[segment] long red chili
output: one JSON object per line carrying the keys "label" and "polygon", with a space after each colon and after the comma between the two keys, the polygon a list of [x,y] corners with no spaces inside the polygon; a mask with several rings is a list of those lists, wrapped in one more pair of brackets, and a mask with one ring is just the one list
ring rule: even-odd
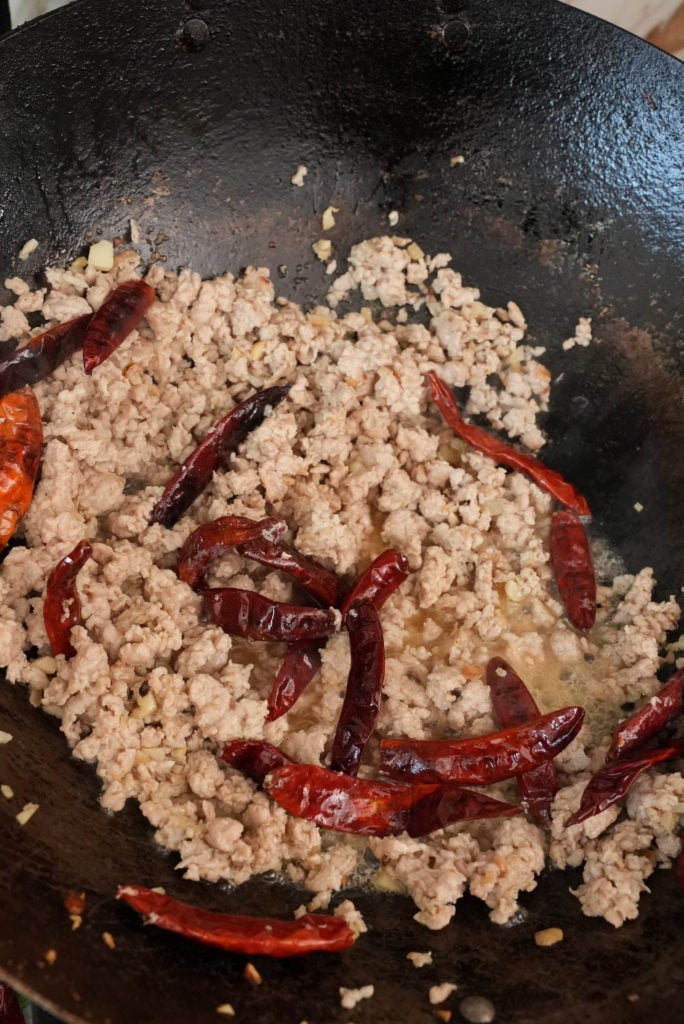
{"label": "long red chili", "polygon": [[[523,681],[504,659],[496,657],[489,661],[486,671],[486,681],[490,689],[493,709],[503,727],[517,726],[539,717],[540,711],[532,695]],[[522,800],[534,820],[545,825],[550,824],[552,803],[558,788],[558,780],[554,764],[549,760],[535,768],[523,773],[516,778]]]}
{"label": "long red chili", "polygon": [[451,784],[405,784],[366,780],[310,765],[294,764],[277,769],[265,780],[264,787],[274,800],[291,814],[313,821],[321,827],[337,831],[381,837],[405,832],[414,837],[422,836],[460,821],[516,815],[521,813],[521,807],[508,804]]}
{"label": "long red chili", "polygon": [[565,821],[566,827],[577,824],[601,812],[625,796],[635,781],[644,771],[661,762],[676,759],[684,756],[684,740],[663,748],[644,751],[636,751],[622,760],[608,763],[591,777],[584,790],[578,810]]}
{"label": "long red chili", "polygon": [[43,433],[40,411],[35,395],[29,387],[0,398],[0,551],[7,544],[30,505],[40,461]]}
{"label": "long red chili", "polygon": [[194,907],[168,896],[137,885],[126,885],[117,889],[117,898],[125,902],[145,918],[146,922],[196,941],[228,951],[250,955],[265,955],[279,958],[297,956],[317,951],[337,952],[352,946],[356,936],[343,918],[330,915],[307,914],[297,919],[289,920],[218,913]]}
{"label": "long red chili", "polygon": [[43,610],[44,621],[53,654],[58,655],[63,654],[68,659],[74,656],[76,652],[71,642],[71,631],[74,626],[82,624],[80,601],[76,587],[76,580],[79,572],[92,554],[92,548],[89,540],[81,540],[69,554],[58,563],[48,579]]}
{"label": "long red chili", "polygon": [[317,673],[321,664],[321,639],[310,641],[300,641],[289,645],[268,699],[268,712],[266,721],[274,721],[290,710],[301,694]]}
{"label": "long red chili", "polygon": [[384,679],[385,658],[383,634],[377,611],[369,601],[360,601],[354,603],[346,614],[345,623],[349,636],[351,656],[351,664],[344,699],[332,745],[331,758],[331,769],[350,775],[356,775],[364,752],[375,726],[380,707],[381,692]]}
{"label": "long red chili", "polygon": [[247,435],[261,423],[267,414],[285,398],[289,390],[289,385],[269,388],[258,392],[236,406],[217,423],[187,458],[172,477],[152,511],[150,522],[172,527],[202,492],[211,479],[213,472],[224,464],[230,454],[240,445]]}
{"label": "long red chili", "polygon": [[31,339],[0,364],[0,396],[4,396],[24,386],[36,383],[46,378],[60,365],[82,346],[92,314],[87,314],[53,327]]}
{"label": "long red chili", "polygon": [[558,473],[548,468],[530,454],[520,452],[479,427],[464,421],[451,390],[434,372],[430,371],[428,375],[432,397],[447,424],[453,429],[455,433],[471,446],[505,467],[518,470],[526,474],[541,488],[549,493],[564,505],[574,510],[580,515],[590,516],[590,509],[586,500],[575,488]]}
{"label": "long red chili", "polygon": [[277,768],[294,762],[277,747],[265,741],[253,740],[232,740],[225,745],[220,756],[222,760],[251,779],[259,785],[263,784],[265,777]]}
{"label": "long red chili", "polygon": [[140,278],[122,283],[112,292],[93,316],[88,326],[83,344],[83,354],[85,373],[90,374],[114,352],[137,326],[155,299],[155,290]]}
{"label": "long red chili", "polygon": [[262,535],[276,538],[287,528],[282,520],[269,517],[259,520],[254,520],[240,516],[224,516],[199,527],[188,536],[179,553],[177,570],[179,578],[195,589],[204,586],[206,572],[211,562],[221,553]]}
{"label": "long red chili", "polygon": [[339,582],[336,574],[315,560],[298,552],[295,548],[281,540],[273,540],[266,536],[258,536],[240,545],[240,552],[260,564],[283,572],[293,577],[312,596],[326,606],[335,605],[337,601]]}
{"label": "long red chili", "polygon": [[445,781],[483,785],[501,781],[521,774],[554,757],[567,746],[580,730],[584,717],[584,708],[571,706],[539,717],[531,721],[484,736],[452,740],[383,739],[380,744],[380,772],[394,779],[427,782]]}
{"label": "long red chili", "polygon": [[561,597],[571,623],[579,630],[588,630],[594,625],[596,614],[596,581],[588,538],[582,522],[574,512],[566,510],[552,514],[550,537],[550,554],[551,564]]}
{"label": "long red chili", "polygon": [[621,723],[617,729],[607,756],[607,761],[621,759],[650,740],[669,722],[684,711],[684,668],[675,673],[671,678],[649,702]]}
{"label": "long red chili", "polygon": [[343,617],[347,613],[352,604],[357,601],[370,601],[378,612],[391,595],[407,577],[410,571],[408,560],[402,553],[394,549],[388,549],[375,558],[371,564],[357,580],[349,593],[345,598],[341,606]]}
{"label": "long red chili", "polygon": [[311,640],[328,636],[339,630],[340,614],[334,609],[311,608],[274,601],[255,592],[234,588],[209,588],[201,592],[205,611],[213,621],[229,634],[253,640],[271,640],[289,642],[300,640]]}
{"label": "long red chili", "polygon": [[13,991],[4,983],[0,981],[0,1024],[26,1024],[17,999]]}

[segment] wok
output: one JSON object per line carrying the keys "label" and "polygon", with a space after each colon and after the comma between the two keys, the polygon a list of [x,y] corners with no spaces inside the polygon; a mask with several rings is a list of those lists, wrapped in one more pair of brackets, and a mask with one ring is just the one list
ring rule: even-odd
{"label": "wok", "polygon": [[[557,381],[546,426],[551,439],[544,459],[582,486],[595,512],[592,530],[618,550],[628,571],[654,565],[662,596],[678,590],[683,581],[684,417],[681,398],[684,361],[680,314],[682,268],[682,65],[625,33],[554,2],[512,0],[297,0],[282,6],[266,0],[119,0],[111,4],[92,1],[73,5],[1,40],[0,53],[0,272],[39,274],[44,265],[73,259],[89,235],[125,236],[130,216],[142,222],[144,255],[211,275],[251,263],[288,266],[280,291],[306,304],[323,297],[327,279],[311,251],[322,209],[332,201],[340,210],[333,238],[340,254],[354,241],[386,231],[388,210],[400,211],[400,228],[432,252],[449,249],[466,278],[495,306],[512,297],[521,304]],[[579,876],[550,872],[523,901],[528,918],[513,928],[493,927],[482,904],[465,898],[450,928],[430,934],[414,922],[408,900],[365,892],[357,898],[372,930],[347,954],[285,962],[256,961],[265,983],[253,988],[241,978],[244,961],[142,926],[111,896],[120,881],[155,885],[207,907],[288,915],[302,900],[301,893],[267,876],[236,890],[182,881],[134,806],[111,818],[97,808],[98,784],[93,769],[70,759],[56,722],[30,708],[24,688],[0,685],[0,727],[16,737],[0,751],[0,781],[13,785],[17,800],[0,804],[0,974],[68,1021],[103,1024],[215,1022],[217,1005],[230,1001],[240,1021],[328,1024],[350,1020],[339,1004],[338,986],[374,983],[376,993],[350,1014],[356,1023],[435,1022],[426,989],[437,981],[456,980],[461,996],[487,995],[506,1024],[681,1023],[683,897],[670,872],[655,872],[639,919],[616,931],[602,920],[584,919],[570,891]],[[560,347],[581,314],[593,316],[597,344],[565,354]],[[81,928],[72,934],[62,900],[69,888],[87,891],[87,911]],[[532,933],[547,925],[563,927],[565,940],[551,949],[536,948]],[[434,964],[417,972],[405,959],[407,951],[433,949]],[[18,828],[12,814],[29,799],[41,805],[28,827]],[[18,264],[15,254],[31,236],[41,243],[27,264]],[[289,179],[300,162],[309,167],[305,188],[292,188]],[[102,943],[104,930],[116,937],[115,950]],[[53,967],[43,957],[50,947],[59,954]]]}

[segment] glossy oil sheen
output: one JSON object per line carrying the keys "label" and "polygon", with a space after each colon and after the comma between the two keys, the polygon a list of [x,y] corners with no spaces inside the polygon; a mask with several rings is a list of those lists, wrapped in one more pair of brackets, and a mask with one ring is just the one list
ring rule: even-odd
{"label": "glossy oil sheen", "polygon": [[[605,535],[631,570],[653,564],[664,596],[683,584],[684,538],[680,525],[684,486],[680,293],[682,273],[682,65],[628,35],[548,0],[345,0],[304,0],[282,5],[265,0],[119,0],[77,3],[0,41],[0,278],[77,256],[87,231],[125,236],[131,216],[143,226],[142,252],[210,275],[252,264],[287,265],[279,290],[305,304],[320,300],[329,282],[309,246],[320,236],[320,212],[331,203],[340,208],[333,236],[338,256],[353,242],[387,230],[387,212],[399,210],[398,232],[414,235],[426,251],[447,250],[490,305],[518,300],[555,376],[546,460],[579,486],[596,514],[593,529]],[[603,921],[583,918],[569,890],[578,874],[551,874],[521,900],[529,917],[515,928],[497,929],[475,899],[460,902],[453,926],[433,934],[414,923],[409,901],[385,894],[363,894],[358,901],[372,930],[348,953],[285,963],[257,962],[265,984],[252,988],[242,979],[243,960],[141,926],[132,912],[111,898],[118,883],[157,885],[207,908],[286,915],[302,902],[302,893],[265,878],[236,891],[183,881],[134,806],[111,818],[98,809],[95,771],[69,758],[54,721],[32,710],[22,688],[0,688],[0,727],[16,736],[1,752],[0,774],[18,796],[0,807],[0,970],[71,1022],[195,1024],[217,1021],[216,1006],[231,1001],[238,1021],[331,1024],[350,1020],[339,1004],[339,986],[375,985],[375,996],[354,1008],[355,1024],[435,1024],[426,989],[446,979],[459,982],[458,997],[486,996],[507,1024],[681,1024],[683,897],[671,872],[655,871],[638,920],[617,931]],[[562,353],[579,315],[592,315],[598,345]],[[86,889],[88,901],[83,926],[72,934],[62,901],[68,889]],[[550,950],[535,947],[533,932],[551,925],[564,928],[565,940]],[[407,951],[433,949],[434,965],[417,972],[405,959]],[[17,828],[12,816],[29,799],[41,805],[28,827]],[[13,256],[33,235],[42,243],[25,265]],[[304,189],[291,186],[290,178],[300,162],[310,168]],[[48,948],[59,951],[54,968],[44,965]],[[113,951],[100,938],[104,930],[116,937]]]}

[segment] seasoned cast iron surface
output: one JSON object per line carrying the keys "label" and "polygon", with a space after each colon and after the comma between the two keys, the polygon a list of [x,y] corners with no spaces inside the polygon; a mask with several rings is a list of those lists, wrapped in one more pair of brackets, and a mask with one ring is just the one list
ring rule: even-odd
{"label": "seasoned cast iron surface", "polygon": [[[323,297],[327,281],[309,246],[320,234],[320,212],[332,201],[340,210],[332,237],[339,257],[355,241],[387,230],[387,211],[400,211],[399,232],[414,235],[428,252],[447,249],[487,302],[519,301],[558,381],[554,387],[546,460],[581,485],[595,512],[592,529],[619,550],[629,571],[653,564],[665,595],[683,584],[684,539],[680,524],[684,492],[682,386],[684,347],[677,318],[682,267],[682,66],[629,36],[548,0],[531,6],[524,0],[302,0],[281,6],[269,0],[119,0],[111,4],[93,1],[74,5],[0,41],[0,279],[74,258],[89,233],[125,237],[130,216],[143,225],[142,255],[196,268],[206,276],[253,263],[288,266],[280,291],[306,304]],[[303,895],[266,878],[235,891],[183,882],[134,807],[112,818],[98,810],[95,772],[69,758],[55,722],[30,708],[23,687],[0,688],[0,727],[16,737],[0,750],[0,782],[12,784],[17,796],[0,804],[0,972],[72,1022],[185,1024],[217,1021],[216,1006],[231,1001],[239,1020],[296,1024],[435,1022],[426,991],[439,980],[460,983],[451,1008],[465,995],[486,995],[506,1024],[681,1024],[684,983],[680,925],[684,900],[669,872],[656,872],[639,920],[615,932],[606,922],[583,919],[569,889],[579,877],[550,873],[523,901],[529,917],[516,927],[496,929],[476,900],[464,900],[450,928],[431,934],[413,922],[408,901],[378,894],[358,897],[372,931],[345,955],[284,962],[256,961],[265,983],[256,989],[242,979],[243,960],[146,928],[110,897],[119,881],[156,885],[208,907],[289,914]],[[592,316],[599,344],[562,354],[560,347],[581,314]],[[350,1013],[339,1008],[338,987],[373,982],[377,994]],[[84,924],[73,934],[61,900],[70,888],[87,890]],[[549,950],[534,946],[533,932],[547,926],[562,926],[566,940]],[[434,949],[434,965],[417,971],[404,959],[407,951]],[[12,817],[30,799],[41,808],[23,830]],[[26,265],[15,254],[32,235],[42,244]],[[310,168],[304,189],[288,181],[300,162]],[[102,942],[103,930],[116,937],[113,951]],[[43,958],[50,947],[59,954],[51,968]]]}

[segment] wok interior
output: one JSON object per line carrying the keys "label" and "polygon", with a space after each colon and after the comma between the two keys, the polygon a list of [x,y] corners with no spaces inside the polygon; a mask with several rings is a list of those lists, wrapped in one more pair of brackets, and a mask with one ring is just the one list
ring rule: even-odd
{"label": "wok interior", "polygon": [[[340,208],[334,238],[339,256],[355,241],[386,231],[388,210],[399,210],[401,233],[415,237],[426,251],[451,250],[455,265],[492,306],[514,298],[526,312],[532,340],[549,348],[545,361],[562,379],[554,385],[546,460],[581,485],[596,513],[592,527],[618,549],[629,571],[653,564],[663,595],[680,589],[684,560],[680,513],[683,490],[681,389],[684,353],[675,338],[681,255],[677,235],[677,124],[681,122],[681,66],[630,37],[549,1],[531,18],[523,0],[448,2],[302,0],[293,14],[265,0],[187,4],[177,0],[102,5],[93,0],[65,9],[0,43],[2,55],[0,229],[3,277],[74,258],[89,231],[124,236],[130,216],[140,220],[149,241],[141,250],[210,275],[254,263],[289,267],[280,291],[306,305],[323,297],[327,280],[309,247],[320,235],[320,213],[331,200]],[[487,995],[507,1022],[675,1021],[684,977],[679,948],[680,899],[671,872],[656,872],[640,918],[619,931],[580,916],[572,874],[549,874],[524,902],[530,917],[516,928],[497,929],[476,900],[464,899],[450,928],[430,934],[413,922],[408,900],[370,892],[355,897],[372,930],[345,956],[258,964],[266,984],[254,990],[241,981],[243,961],[146,929],[110,897],[120,881],[159,886],[208,908],[290,915],[303,895],[273,879],[257,879],[234,892],[181,880],[134,806],[111,818],[98,809],[95,771],[70,759],[55,722],[31,709],[22,687],[0,690],[0,726],[16,737],[3,751],[2,774],[21,802],[36,801],[42,809],[24,830],[3,818],[0,972],[73,1021],[213,1021],[217,1004],[232,1001],[239,1019],[343,1021],[338,986],[375,984],[375,997],[354,1009],[354,1021],[433,1021],[427,985],[454,977],[462,993]],[[592,315],[598,344],[563,355],[559,346],[581,315]],[[69,888],[87,891],[89,911],[73,934],[62,901]],[[551,952],[535,948],[532,933],[549,925],[563,928],[566,940]],[[193,16],[209,27],[208,45],[195,51],[182,27]],[[406,951],[432,948],[435,966],[423,974],[406,965]],[[21,268],[14,255],[31,236],[42,246]],[[289,180],[299,162],[310,168],[305,189],[293,188]],[[58,949],[57,968],[45,968],[46,949]],[[116,951],[103,945],[101,932],[116,934]]]}

